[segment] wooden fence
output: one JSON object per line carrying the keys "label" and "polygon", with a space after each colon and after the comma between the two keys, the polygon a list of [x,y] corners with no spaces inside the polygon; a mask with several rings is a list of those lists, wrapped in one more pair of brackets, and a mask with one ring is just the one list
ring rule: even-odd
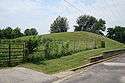
{"label": "wooden fence", "polygon": [[42,41],[40,44],[40,45],[36,50],[35,55],[39,56],[40,58],[40,56],[45,59],[49,59],[60,58],[60,57],[69,55],[82,51],[90,50],[92,49],[105,48],[105,43],[106,42],[102,41],[98,40],[100,41],[89,41],[91,42],[83,41],[47,41],[43,43]]}
{"label": "wooden fence", "polygon": [[13,42],[15,43],[9,42],[0,42],[0,66],[13,66],[21,62],[23,62],[24,57],[25,53],[24,50],[25,52],[25,45],[26,44],[22,43],[17,42],[19,43],[15,42],[17,43]]}
{"label": "wooden fence", "polygon": [[105,42],[103,41],[98,40],[94,41],[86,42],[88,41],[47,41],[43,43],[44,42],[38,42],[41,44],[35,47],[33,46],[37,43],[30,42],[18,41],[5,40],[1,40],[3,41],[0,41],[0,66],[14,66],[18,64],[19,63],[25,62],[27,59],[29,62],[30,58],[31,60],[38,59],[38,57],[40,61],[42,59],[46,60],[44,59],[48,59],[61,58],[59,57],[70,55],[81,51],[88,50],[92,49],[105,48]]}

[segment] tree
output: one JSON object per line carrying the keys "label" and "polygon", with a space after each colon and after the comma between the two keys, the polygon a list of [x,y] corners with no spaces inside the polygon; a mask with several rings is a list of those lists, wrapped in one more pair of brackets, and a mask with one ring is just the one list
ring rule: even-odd
{"label": "tree", "polygon": [[36,29],[35,28],[27,29],[24,31],[24,35],[23,32],[22,34],[20,29],[21,28],[17,27],[14,29],[10,28],[12,27],[8,27],[4,29],[0,29],[0,39],[12,39],[20,37],[26,35],[26,36],[33,35],[37,35],[38,33]]}
{"label": "tree", "polygon": [[13,29],[11,27],[7,27],[7,28],[3,30],[3,36],[7,39],[12,39],[13,38],[13,34],[12,33]]}
{"label": "tree", "polygon": [[107,35],[105,35],[109,38],[114,39],[114,35],[115,37],[114,33],[114,29],[112,28],[108,28],[107,31]]}
{"label": "tree", "polygon": [[51,24],[50,28],[50,32],[53,33],[66,32],[67,32],[68,28],[69,29],[68,25],[67,18],[58,16],[56,19],[57,20],[54,20],[53,24]]}
{"label": "tree", "polygon": [[105,25],[106,24],[104,20],[100,19],[99,20],[92,16],[87,15],[83,15],[79,17],[78,18],[76,22],[77,22],[77,25],[73,26],[75,27],[74,31],[86,31],[95,33],[103,35],[103,33],[101,32],[105,31],[106,28]]}
{"label": "tree", "polygon": [[30,29],[26,29],[24,32],[25,35],[27,36],[31,35]]}
{"label": "tree", "polygon": [[31,28],[30,30],[32,35],[37,35],[38,33],[36,29],[35,28]]}
{"label": "tree", "polygon": [[16,27],[18,28],[13,29],[10,27],[6,27],[8,28],[2,29],[0,31],[0,38],[3,39],[11,39],[23,36],[23,32],[22,34],[20,28]]}
{"label": "tree", "polygon": [[33,35],[37,35],[38,33],[36,29],[34,28],[30,28],[32,29],[26,29],[24,32],[25,35],[28,36]]}
{"label": "tree", "polygon": [[2,31],[0,28],[0,39],[2,39],[3,38]]}
{"label": "tree", "polygon": [[16,38],[23,36],[23,32],[22,34],[20,28],[19,29],[18,27],[14,29],[13,32],[13,37]]}
{"label": "tree", "polygon": [[125,27],[117,26],[113,27],[115,28],[108,28],[107,35],[107,37],[113,39],[122,43],[125,43]]}
{"label": "tree", "polygon": [[90,32],[96,33],[101,35],[105,35],[101,32],[104,32],[106,29],[106,25],[105,27],[106,22],[104,20],[100,19],[95,23],[95,27],[94,25]]}

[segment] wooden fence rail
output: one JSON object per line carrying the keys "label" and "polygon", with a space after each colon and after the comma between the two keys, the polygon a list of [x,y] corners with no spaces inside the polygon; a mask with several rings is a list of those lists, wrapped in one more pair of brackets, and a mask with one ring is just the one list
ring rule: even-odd
{"label": "wooden fence rail", "polygon": [[24,57],[25,53],[24,52],[25,48],[25,44],[23,43],[11,43],[7,42],[9,43],[2,42],[4,43],[0,42],[0,66],[13,66],[21,62],[23,62]]}

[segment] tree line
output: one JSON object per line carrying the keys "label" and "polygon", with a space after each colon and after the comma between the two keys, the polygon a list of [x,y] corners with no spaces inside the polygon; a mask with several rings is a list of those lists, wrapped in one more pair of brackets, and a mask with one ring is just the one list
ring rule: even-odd
{"label": "tree line", "polygon": [[[120,26],[116,26],[111,28],[107,28],[107,33],[108,34],[104,35],[104,33],[106,30],[106,21],[102,19],[97,19],[96,17],[88,15],[82,15],[78,17],[76,21],[76,25],[74,25],[74,32],[81,31],[85,31],[94,33],[105,36],[114,40],[124,43],[125,43],[124,40],[125,42],[125,27]],[[20,29],[19,27],[18,29],[18,27],[14,29],[10,27],[8,27],[4,29],[0,29],[0,39],[12,39],[24,36],[37,35],[38,33],[36,29],[35,28],[27,29],[26,29],[23,34]],[[67,32],[69,28],[68,19],[65,17],[58,16],[51,25],[50,28],[50,33],[54,33]]]}
{"label": "tree line", "polygon": [[[106,22],[104,20],[100,19],[96,19],[95,17],[87,15],[83,15],[79,17],[78,16],[76,23],[76,25],[74,25],[74,32],[79,31],[86,31],[95,33],[99,34],[104,35],[103,32],[104,31],[106,30],[106,25],[105,27]],[[55,19],[57,20],[53,20],[55,21],[51,24],[50,28],[50,32],[52,33],[67,32],[69,28],[67,18],[65,17],[60,17],[60,16]]]}
{"label": "tree line", "polygon": [[[94,33],[105,36],[112,39],[118,41],[122,43],[125,43],[125,27],[120,26],[116,26],[111,28],[107,28],[107,33],[108,34],[104,35],[105,30],[106,32],[106,21],[102,19],[98,19],[92,16],[88,15],[82,15],[78,17],[76,21],[76,25],[74,25],[74,32],[79,31],[85,31]],[[67,32],[69,28],[68,21],[66,17],[62,17],[58,16],[51,25],[50,28],[50,32],[53,33]]]}
{"label": "tree line", "polygon": [[112,28],[108,28],[107,35],[106,34],[107,37],[120,42],[123,43],[125,43],[125,27],[117,26],[116,26]]}
{"label": "tree line", "polygon": [[35,28],[27,29],[23,32],[25,33],[22,33],[20,28],[18,27],[14,29],[10,27],[8,27],[4,29],[0,29],[0,39],[12,39],[24,36],[37,35],[38,33],[36,29]]}

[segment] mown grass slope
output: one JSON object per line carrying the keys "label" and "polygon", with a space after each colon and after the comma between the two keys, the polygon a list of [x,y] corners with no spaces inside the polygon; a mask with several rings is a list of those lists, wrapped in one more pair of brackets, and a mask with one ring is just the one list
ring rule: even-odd
{"label": "mown grass slope", "polygon": [[88,32],[67,32],[69,33],[66,32],[64,33],[60,33],[50,34],[40,36],[42,37],[49,37],[53,38],[57,40],[61,40],[65,41],[74,40],[78,41],[79,40],[84,41],[84,40],[88,42],[89,42],[96,40],[100,40],[98,41],[102,40],[105,41],[106,45],[106,48],[111,48],[115,47],[113,48],[122,47],[120,46],[125,45],[123,44],[118,42],[110,39],[106,37],[92,33]]}
{"label": "mown grass slope", "polygon": [[[41,38],[46,37],[50,37],[55,39],[56,40],[64,40],[62,41],[77,40],[77,41],[80,40],[90,42],[96,40],[101,40],[105,41],[106,45],[106,47],[104,48],[90,50],[84,51],[78,53],[63,57],[56,59],[49,60],[45,61],[40,64],[35,64],[29,63],[21,65],[22,66],[28,68],[29,68],[42,72],[51,74],[54,73],[67,70],[68,69],[74,68],[85,64],[90,62],[89,61],[90,57],[97,56],[101,54],[101,53],[105,51],[117,49],[121,49],[125,47],[125,45],[116,41],[110,39],[96,34],[88,32],[70,32],[66,33],[60,33],[50,34],[39,36],[33,36],[35,37],[39,37]],[[20,39],[24,40],[32,37],[31,35],[30,37],[26,36],[28,37],[17,38]]]}
{"label": "mown grass slope", "polygon": [[118,42],[110,39],[106,37],[92,33],[88,32],[66,32],[62,33],[59,33],[49,34],[38,36],[28,36],[17,38],[17,40],[27,40],[31,38],[39,38],[48,37],[52,38],[56,40],[69,41],[71,40],[76,41],[84,41],[85,40],[87,42],[91,42],[95,40],[100,40],[98,41],[102,40],[105,41],[106,45],[106,48],[117,48],[118,46],[118,48],[122,46],[124,46],[124,44]]}

